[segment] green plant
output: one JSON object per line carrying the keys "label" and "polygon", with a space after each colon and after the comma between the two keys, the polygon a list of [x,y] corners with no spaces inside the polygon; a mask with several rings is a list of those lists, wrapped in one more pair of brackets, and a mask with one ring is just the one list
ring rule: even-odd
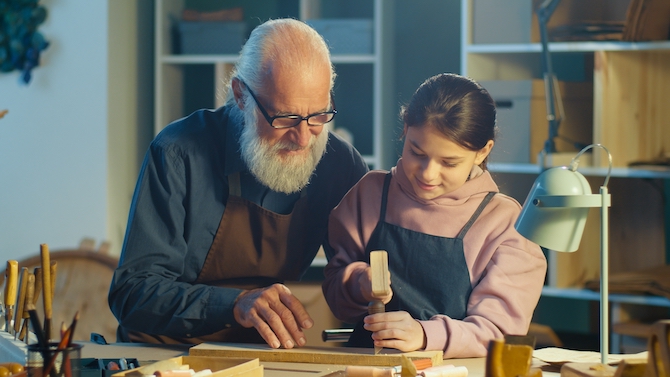
{"label": "green plant", "polygon": [[47,16],[47,11],[45,7],[38,4],[40,0],[0,0],[0,72],[10,72],[14,70],[21,70],[21,81],[27,84],[31,81],[31,70],[38,66],[41,51],[47,48],[49,43],[41,33],[37,31],[38,26],[44,22]]}

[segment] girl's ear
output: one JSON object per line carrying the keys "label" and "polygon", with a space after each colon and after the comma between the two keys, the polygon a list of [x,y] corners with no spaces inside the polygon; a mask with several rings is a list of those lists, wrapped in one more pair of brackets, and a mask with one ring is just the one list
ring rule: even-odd
{"label": "girl's ear", "polygon": [[240,80],[236,77],[234,77],[231,81],[231,85],[233,92],[233,94],[235,101],[240,109],[243,110],[244,108],[244,102],[242,90],[242,85],[243,85]]}
{"label": "girl's ear", "polygon": [[477,153],[475,160],[475,165],[480,165],[486,158],[490,153],[492,149],[494,144],[494,140],[489,140],[484,147],[480,149]]}

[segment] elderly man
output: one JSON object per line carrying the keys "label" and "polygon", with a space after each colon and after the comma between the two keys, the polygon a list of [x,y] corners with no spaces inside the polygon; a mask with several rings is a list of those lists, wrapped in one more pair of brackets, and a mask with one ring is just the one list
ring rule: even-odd
{"label": "elderly man", "polygon": [[326,237],[328,215],[348,190],[369,169],[353,147],[326,130],[326,125],[337,113],[331,93],[335,76],[326,44],[312,28],[297,20],[281,19],[266,22],[256,28],[243,48],[230,82],[228,102],[217,110],[200,110],[167,126],[152,142],[140,173],[131,208],[122,254],[110,288],[109,304],[119,323],[117,341],[180,343],[197,343],[205,341],[264,342],[275,348],[302,346],[306,341],[302,328],[311,328],[313,321],[303,306],[281,282],[300,279]]}

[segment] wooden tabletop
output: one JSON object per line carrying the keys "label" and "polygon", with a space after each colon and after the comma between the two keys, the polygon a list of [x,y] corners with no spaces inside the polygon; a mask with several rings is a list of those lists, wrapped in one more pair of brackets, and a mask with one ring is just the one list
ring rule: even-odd
{"label": "wooden tabletop", "polygon": [[[189,355],[190,345],[162,345],[127,343],[115,343],[107,345],[102,345],[90,342],[78,342],[83,344],[82,353],[82,358],[102,358],[106,359],[115,358],[137,359],[142,366],[150,363],[175,357]],[[274,362],[260,361],[264,368],[264,377],[323,377],[343,369],[347,366],[332,364],[298,363],[292,362]],[[484,358],[471,358],[469,359],[460,359],[444,360],[444,364],[452,364],[456,366],[464,366],[468,368],[468,377],[484,377]]]}

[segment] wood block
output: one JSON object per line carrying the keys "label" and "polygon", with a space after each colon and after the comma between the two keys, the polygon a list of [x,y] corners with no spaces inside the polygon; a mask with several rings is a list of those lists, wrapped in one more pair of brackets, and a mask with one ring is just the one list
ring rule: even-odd
{"label": "wood block", "polygon": [[561,377],[613,377],[615,373],[616,369],[611,366],[598,363],[566,363],[561,368],[560,373]]}
{"label": "wood block", "polygon": [[140,377],[146,375],[151,375],[156,371],[176,370],[181,366],[185,365],[197,372],[209,368],[212,372],[211,377],[263,377],[263,366],[261,366],[258,359],[235,358],[225,357],[183,356],[174,358],[163,360],[137,368],[120,372],[113,375],[113,377]]}
{"label": "wood block", "polygon": [[384,250],[370,251],[370,264],[372,272],[372,294],[378,297],[385,296],[390,294],[389,273],[388,264],[388,253]]}
{"label": "wood block", "polygon": [[394,366],[401,365],[403,355],[410,359],[421,359],[430,358],[434,365],[442,365],[443,351],[418,351],[405,353],[395,350],[384,349],[383,353],[373,355],[373,349],[361,348],[345,348],[307,347],[292,349],[273,349],[266,345],[254,344],[208,343],[202,343],[189,349],[189,356],[220,356],[243,358],[257,358],[263,362],[289,362],[345,365]]}

